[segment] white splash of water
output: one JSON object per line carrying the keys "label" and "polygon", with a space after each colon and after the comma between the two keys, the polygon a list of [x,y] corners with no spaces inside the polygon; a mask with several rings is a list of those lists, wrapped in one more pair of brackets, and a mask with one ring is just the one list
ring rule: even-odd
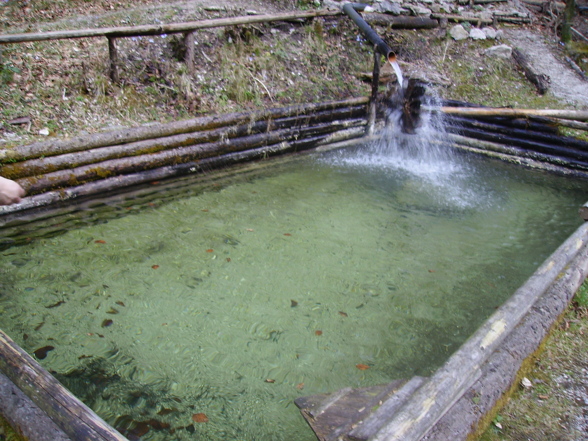
{"label": "white splash of water", "polygon": [[421,123],[414,134],[403,133],[401,129],[401,111],[393,108],[388,116],[386,125],[380,135],[379,139],[352,152],[341,152],[338,157],[330,159],[337,165],[355,168],[363,168],[372,171],[381,170],[388,174],[393,174],[404,180],[423,195],[422,202],[426,200],[440,208],[449,208],[466,209],[479,205],[483,199],[476,183],[474,172],[463,157],[456,154],[444,140],[445,134],[439,114],[425,112],[421,113]]}

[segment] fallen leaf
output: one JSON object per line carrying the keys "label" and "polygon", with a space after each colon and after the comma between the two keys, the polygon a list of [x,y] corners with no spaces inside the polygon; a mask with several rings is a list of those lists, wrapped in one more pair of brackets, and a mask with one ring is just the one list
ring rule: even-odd
{"label": "fallen leaf", "polygon": [[294,300],[291,300],[291,307],[295,307],[298,306],[298,302]]}
{"label": "fallen leaf", "polygon": [[46,358],[48,352],[54,349],[54,347],[49,345],[47,346],[46,346],[39,348],[33,352],[37,359],[41,360]]}
{"label": "fallen leaf", "polygon": [[428,272],[433,273],[435,272],[435,270],[429,269]]}
{"label": "fallen leaf", "polygon": [[108,327],[112,325],[113,324],[113,320],[109,319],[105,319],[102,323],[101,325],[104,329],[104,327]]}
{"label": "fallen leaf", "polygon": [[104,240],[95,240],[95,243],[100,244],[106,244],[106,241]]}
{"label": "fallen leaf", "polygon": [[315,333],[316,336],[320,336],[324,333],[320,330],[316,330]]}
{"label": "fallen leaf", "polygon": [[348,314],[342,311],[337,312],[340,313],[338,314],[344,317],[348,317]]}
{"label": "fallen leaf", "polygon": [[208,212],[210,210],[206,209],[203,209],[200,211],[204,212]]}
{"label": "fallen leaf", "polygon": [[273,379],[269,379],[269,378],[264,381],[267,383],[271,383],[271,384],[275,383],[275,380]]}
{"label": "fallen leaf", "polygon": [[299,390],[302,390],[304,388],[304,384],[303,382],[298,384],[297,384],[296,388]]}
{"label": "fallen leaf", "polygon": [[370,368],[371,367],[365,364],[357,364],[356,367],[357,369],[362,370],[366,370]]}
{"label": "fallen leaf", "polygon": [[521,381],[521,385],[526,389],[528,389],[532,388],[532,382],[526,377],[524,377]]}
{"label": "fallen leaf", "polygon": [[116,309],[111,307],[108,311],[105,312],[108,314],[117,314],[120,312]]}
{"label": "fallen leaf", "polygon": [[202,413],[195,413],[197,414],[193,414],[192,418],[194,422],[201,423],[205,423],[209,421],[209,420],[206,414]]}
{"label": "fallen leaf", "polygon": [[231,258],[226,258],[227,263],[228,262],[231,262]]}
{"label": "fallen leaf", "polygon": [[159,265],[152,265],[152,269],[158,269],[159,267]]}
{"label": "fallen leaf", "polygon": [[211,253],[215,251],[212,249],[207,249],[206,251],[207,253]]}
{"label": "fallen leaf", "polygon": [[115,303],[119,305],[120,306],[126,307],[125,306],[124,302],[120,301],[116,301]]}
{"label": "fallen leaf", "polygon": [[288,233],[284,233],[284,236],[292,236],[292,234]]}
{"label": "fallen leaf", "polygon": [[546,395],[540,394],[542,395],[538,395],[538,398],[542,400],[546,400],[550,397],[547,395]]}
{"label": "fallen leaf", "polygon": [[249,228],[245,230],[248,232],[253,232],[254,230],[255,229],[251,229]]}

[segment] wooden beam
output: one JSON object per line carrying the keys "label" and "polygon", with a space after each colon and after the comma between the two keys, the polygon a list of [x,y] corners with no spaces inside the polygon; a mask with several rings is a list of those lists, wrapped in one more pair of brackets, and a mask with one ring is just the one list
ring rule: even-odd
{"label": "wooden beam", "polygon": [[485,108],[463,107],[452,107],[448,106],[438,107],[427,107],[423,106],[423,110],[434,111],[450,114],[466,116],[493,116],[516,117],[549,117],[573,120],[578,121],[588,121],[588,111],[584,110],[538,109],[524,109],[502,108]]}
{"label": "wooden beam", "polygon": [[90,409],[66,389],[28,354],[15,343],[11,338],[0,329],[0,370],[61,428],[72,440],[103,441],[126,441],[128,440],[107,424]]}
{"label": "wooden beam", "polygon": [[201,29],[238,25],[279,21],[285,21],[311,18],[321,16],[330,16],[341,15],[341,11],[324,10],[312,10],[300,12],[294,12],[248,16],[244,16],[203,20],[190,22],[155,25],[147,25],[123,27],[71,30],[36,33],[6,34],[0,36],[0,43],[15,43],[74,38],[101,37],[125,37],[147,35],[157,35],[190,32]]}

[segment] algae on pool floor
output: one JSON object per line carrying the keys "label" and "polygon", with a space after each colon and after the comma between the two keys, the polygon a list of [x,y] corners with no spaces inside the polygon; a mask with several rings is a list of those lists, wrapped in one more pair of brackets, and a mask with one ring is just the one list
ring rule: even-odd
{"label": "algae on pool floor", "polygon": [[138,213],[116,205],[112,209],[120,215],[51,237],[33,239],[30,244],[3,250],[0,263],[3,280],[0,302],[4,330],[31,353],[48,345],[55,347],[40,362],[108,422],[128,435],[133,430],[148,431],[142,439],[165,439],[173,429],[180,440],[197,434],[208,439],[314,439],[292,401],[299,396],[382,383],[432,372],[488,317],[581,222],[575,213],[584,200],[586,185],[486,161],[468,160],[437,181],[380,165],[351,164],[338,154],[298,158],[261,173],[232,179],[179,198],[160,197]]}

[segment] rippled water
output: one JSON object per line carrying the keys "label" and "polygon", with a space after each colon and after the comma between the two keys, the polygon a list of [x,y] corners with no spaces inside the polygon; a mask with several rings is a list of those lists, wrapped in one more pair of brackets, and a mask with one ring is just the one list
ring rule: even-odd
{"label": "rippled water", "polygon": [[0,326],[28,351],[44,358],[39,361],[105,419],[128,436],[149,440],[189,439],[226,440],[311,440],[315,438],[293,403],[295,397],[431,374],[489,316],[580,223],[576,210],[586,199],[586,184],[488,161],[447,159],[443,155],[425,163],[396,145],[386,144],[282,161],[268,169],[201,184],[182,179],[146,200],[131,199],[50,221],[36,230],[50,234],[21,233],[29,238],[28,244],[4,249],[0,254]]}

